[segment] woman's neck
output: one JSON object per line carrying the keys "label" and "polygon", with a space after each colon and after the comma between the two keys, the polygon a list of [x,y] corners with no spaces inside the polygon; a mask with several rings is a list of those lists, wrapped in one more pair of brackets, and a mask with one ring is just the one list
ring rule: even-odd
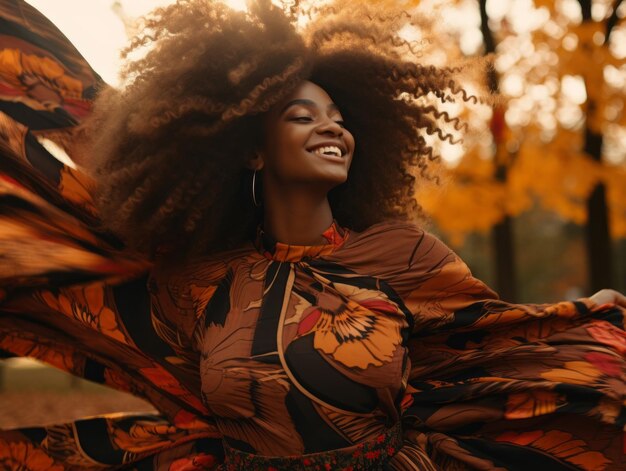
{"label": "woman's neck", "polygon": [[264,220],[263,224],[264,230],[276,240],[283,243],[295,245],[318,245],[327,243],[321,234],[331,225],[333,218],[332,212],[326,195],[317,196],[308,191],[294,190],[284,194],[264,194]]}

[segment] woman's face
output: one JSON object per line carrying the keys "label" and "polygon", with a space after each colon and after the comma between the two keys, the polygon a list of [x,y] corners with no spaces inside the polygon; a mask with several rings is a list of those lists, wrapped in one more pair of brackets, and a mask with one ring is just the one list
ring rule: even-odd
{"label": "woman's face", "polygon": [[264,144],[261,154],[265,174],[264,183],[291,185],[313,184],[328,190],[346,181],[354,150],[355,144],[353,136],[344,126],[340,111],[329,96],[322,88],[311,82],[305,80],[295,89],[293,93],[271,109],[265,119]]}

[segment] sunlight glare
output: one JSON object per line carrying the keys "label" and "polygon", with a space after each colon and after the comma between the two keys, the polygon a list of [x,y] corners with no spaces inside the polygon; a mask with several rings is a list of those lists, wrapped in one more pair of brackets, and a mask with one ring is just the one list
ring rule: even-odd
{"label": "sunlight glare", "polygon": [[581,9],[580,4],[577,0],[561,0],[558,4],[557,8],[561,11],[561,13],[574,23],[580,23],[582,20],[582,13]]}
{"label": "sunlight glare", "polygon": [[462,145],[458,144],[451,144],[447,141],[442,143],[440,149],[441,157],[446,163],[452,167],[456,166],[461,160],[465,153],[465,149]]}
{"label": "sunlight glare", "polygon": [[517,97],[521,96],[524,90],[524,82],[522,78],[519,74],[510,74],[503,77],[501,84],[501,88],[502,92],[510,96]]}
{"label": "sunlight glare", "polygon": [[611,33],[610,38],[610,42],[609,47],[612,54],[616,59],[626,59],[626,27],[619,27],[614,29]]}
{"label": "sunlight glare", "polygon": [[486,7],[487,13],[490,19],[494,21],[501,21],[506,15],[510,8],[511,0],[487,0]]}
{"label": "sunlight glare", "polygon": [[567,51],[571,52],[575,50],[577,48],[578,44],[578,39],[577,35],[573,33],[569,33],[563,38],[562,43],[563,48]]}
{"label": "sunlight glare", "polygon": [[225,0],[225,3],[235,10],[243,11],[247,9],[247,4],[246,0]]}
{"label": "sunlight glare", "polygon": [[584,81],[582,76],[564,75],[561,82],[561,88],[562,94],[572,102],[572,103],[580,105],[584,103],[587,99],[587,95]]}

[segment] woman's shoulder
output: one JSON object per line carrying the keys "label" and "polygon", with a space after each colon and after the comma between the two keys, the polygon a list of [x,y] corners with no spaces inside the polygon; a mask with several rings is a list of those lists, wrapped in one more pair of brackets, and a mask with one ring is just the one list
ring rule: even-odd
{"label": "woman's shoulder", "polygon": [[336,252],[336,257],[341,257],[343,263],[353,267],[367,268],[370,275],[374,272],[391,273],[421,266],[431,266],[456,256],[453,251],[438,238],[424,228],[410,221],[396,220],[387,220],[375,224],[360,232],[352,231],[341,250]]}
{"label": "woman's shoulder", "polygon": [[427,252],[434,250],[447,252],[452,251],[439,238],[420,225],[409,221],[399,220],[386,220],[372,225],[361,232],[351,231],[351,232],[345,247],[361,247],[386,252],[401,253],[418,251]]}

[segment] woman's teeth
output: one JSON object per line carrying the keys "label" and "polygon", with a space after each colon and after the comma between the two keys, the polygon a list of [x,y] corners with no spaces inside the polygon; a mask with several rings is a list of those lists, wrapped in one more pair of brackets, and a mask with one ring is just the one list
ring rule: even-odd
{"label": "woman's teeth", "polygon": [[339,157],[343,156],[342,155],[341,149],[340,149],[336,146],[324,146],[326,147],[321,147],[314,150],[313,152],[316,154],[320,154],[333,155]]}

